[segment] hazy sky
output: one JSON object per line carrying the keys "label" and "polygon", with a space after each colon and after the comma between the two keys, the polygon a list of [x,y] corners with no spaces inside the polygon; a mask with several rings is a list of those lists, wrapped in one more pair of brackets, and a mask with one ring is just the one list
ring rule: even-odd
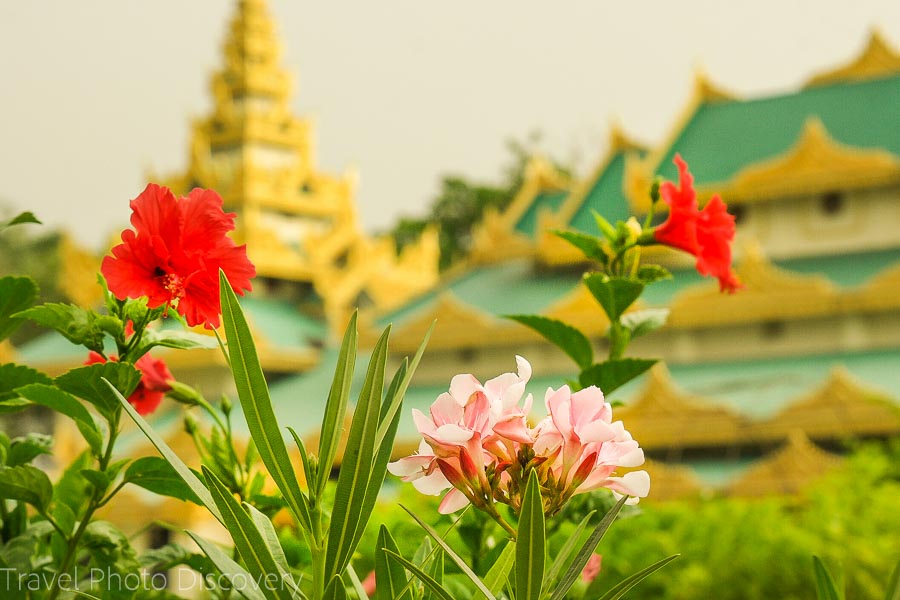
{"label": "hazy sky", "polygon": [[[694,0],[671,2],[555,1],[433,2],[406,0],[308,2],[269,0],[284,48],[283,63],[295,78],[294,109],[316,119],[319,165],[328,171],[358,170],[360,214],[369,231],[388,227],[400,214],[423,215],[437,188],[440,174],[453,172],[495,181],[506,158],[505,140],[540,130],[549,153],[574,161],[583,175],[604,152],[610,123],[615,119],[634,137],[654,145],[665,136],[688,101],[695,69],[702,68],[716,84],[745,96],[791,91],[814,73],[851,59],[861,50],[873,25],[879,28],[894,47],[900,46],[900,3],[896,0],[811,1],[759,0],[744,3]],[[209,111],[208,77],[221,66],[221,49],[234,1],[134,0],[0,1],[0,202],[19,210],[30,209],[49,225],[67,227],[84,243],[98,248],[129,219],[127,202],[143,189],[146,169],[169,174],[186,166],[189,121]]]}

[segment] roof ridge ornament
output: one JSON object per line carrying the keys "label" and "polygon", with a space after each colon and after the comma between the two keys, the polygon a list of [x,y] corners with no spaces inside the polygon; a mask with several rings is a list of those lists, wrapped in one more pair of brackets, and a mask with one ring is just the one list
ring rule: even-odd
{"label": "roof ridge ornament", "polygon": [[900,74],[900,54],[887,42],[885,38],[877,28],[872,28],[868,41],[864,49],[855,59],[844,65],[818,74],[810,78],[806,83],[805,88],[841,83],[856,82]]}

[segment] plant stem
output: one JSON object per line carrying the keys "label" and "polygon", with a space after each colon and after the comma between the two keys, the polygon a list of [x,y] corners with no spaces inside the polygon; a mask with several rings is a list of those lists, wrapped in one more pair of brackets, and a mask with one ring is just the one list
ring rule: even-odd
{"label": "plant stem", "polygon": [[[70,572],[77,554],[78,544],[87,527],[90,523],[94,513],[106,502],[102,500],[104,490],[94,488],[89,502],[79,522],[79,526],[74,533],[68,540],[66,551],[57,575],[54,579],[54,583],[47,600],[55,600],[62,590],[60,586],[61,574]],[[100,472],[106,472],[112,457],[115,442],[119,432],[118,427],[121,407],[110,421],[110,434],[106,450],[100,458],[98,466]]]}

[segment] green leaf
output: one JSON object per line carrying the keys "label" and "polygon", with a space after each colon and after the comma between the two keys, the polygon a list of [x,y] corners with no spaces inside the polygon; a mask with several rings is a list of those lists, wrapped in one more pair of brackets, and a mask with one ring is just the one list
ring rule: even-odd
{"label": "green leaf", "polygon": [[355,310],[345,331],[322,422],[318,452],[319,467],[316,482],[309,481],[308,485],[315,490],[316,497],[321,497],[327,483],[338,447],[344,418],[346,412],[357,354],[357,313]]}
{"label": "green leaf", "polygon": [[821,559],[817,556],[813,556],[814,571],[815,577],[817,600],[844,600],[844,593],[838,589],[832,577]]}
{"label": "green leaf", "polygon": [[643,283],[647,285],[663,280],[672,279],[672,274],[665,268],[661,266],[653,264],[646,264],[639,267],[637,274],[637,278]]}
{"label": "green leaf", "polygon": [[611,360],[596,364],[581,372],[579,376],[579,382],[582,387],[594,385],[601,389],[604,394],[609,394],[646,371],[658,361],[654,359],[623,358]]}
{"label": "green leaf", "polygon": [[452,550],[452,549],[436,531],[430,526],[408,509],[401,505],[401,506],[428,534],[444,551],[460,569],[475,585],[478,590],[485,596],[487,600],[497,600],[484,583],[472,570],[461,557]]}
{"label": "green leaf", "polygon": [[549,600],[562,600],[582,572],[584,568],[603,536],[612,524],[628,497],[624,495],[607,513],[582,546],[556,586]]}
{"label": "green leaf", "polygon": [[504,317],[518,322],[533,329],[549,341],[557,346],[573,359],[581,369],[589,367],[593,360],[593,349],[589,340],[581,331],[559,320],[535,315],[508,315]]}
{"label": "green leaf", "polygon": [[429,328],[425,336],[403,377],[396,391],[390,400],[387,409],[383,411],[383,415],[376,437],[376,447],[382,447],[388,434],[388,429],[394,421],[394,417],[400,410],[403,399],[413,376],[423,355],[428,342],[436,324],[435,320]]}
{"label": "green leaf", "polygon": [[110,478],[105,472],[93,469],[81,469],[80,474],[102,495],[108,489],[110,482]]}
{"label": "green leaf", "polygon": [[312,532],[312,522],[309,511],[308,500],[301,490],[286,448],[271,402],[266,381],[261,368],[250,330],[236,296],[222,270],[219,271],[222,314],[233,376],[248,428],[262,460],[298,521],[308,532]]}
{"label": "green leaf", "polygon": [[350,587],[356,594],[358,600],[369,600],[369,596],[364,589],[362,583],[351,563],[349,564],[345,572],[347,577],[350,581]]}
{"label": "green leaf", "polygon": [[96,323],[97,314],[72,304],[54,303],[46,303],[18,313],[14,316],[29,319],[46,328],[54,329],[76,345],[82,345],[92,350],[103,353],[103,332]]}
{"label": "green leaf", "polygon": [[207,509],[222,523],[223,519],[209,491],[191,469],[189,469],[147,422],[113,386],[107,382],[110,389],[114,392],[124,409],[183,480]]}
{"label": "green leaf", "polygon": [[377,582],[375,600],[412,600],[411,591],[407,590],[400,596],[400,591],[406,587],[408,579],[402,566],[388,557],[387,550],[399,556],[400,552],[395,541],[386,527],[382,523],[377,539],[375,553],[375,574]]}
{"label": "green leaf", "polygon": [[558,552],[552,564],[545,577],[545,581],[548,587],[552,589],[553,584],[556,578],[571,557],[588,523],[596,511],[591,510],[576,527],[574,531],[568,536],[565,542]]}
{"label": "green leaf", "polygon": [[283,573],[287,574],[290,570],[286,557],[273,524],[269,518],[249,503],[245,502],[241,504],[250,516],[276,562]]}
{"label": "green leaf", "polygon": [[677,554],[668,557],[657,562],[628,577],[606,592],[606,594],[599,600],[619,600],[630,590],[634,587],[641,581],[654,572],[660,569],[667,564],[680,556]]}
{"label": "green leaf", "polygon": [[0,414],[14,413],[28,408],[31,404],[22,398],[11,398],[4,400],[0,400]]}
{"label": "green leaf", "polygon": [[[60,414],[64,415],[73,420],[95,455],[99,456],[102,450],[102,435],[94,419],[82,403],[72,395],[54,386],[41,383],[36,383],[16,389],[19,395],[33,403],[45,406]],[[48,377],[47,383],[51,382]]]}
{"label": "green leaf", "polygon": [[429,590],[442,600],[454,600],[454,598],[437,582],[429,575],[414,564],[398,554],[391,551],[386,551],[390,559],[398,562],[417,577]]}
{"label": "green leaf", "polygon": [[55,383],[61,389],[81,398],[94,405],[103,416],[109,420],[118,409],[118,401],[110,386],[123,396],[128,397],[136,388],[142,375],[132,364],[115,362],[93,364],[73,369],[55,379]]}
{"label": "green leaf", "polygon": [[323,596],[323,600],[348,600],[348,598],[343,581],[339,575],[334,574],[325,589]]}
{"label": "green leaf", "polygon": [[218,347],[218,341],[214,336],[183,330],[164,330],[146,329],[142,337],[140,347],[137,354],[141,355],[155,346],[179,349],[212,349]]}
{"label": "green leaf", "polygon": [[20,224],[43,224],[31,211],[25,211],[10,219],[10,220],[0,224],[0,230],[4,229],[8,227]]}
{"label": "green leaf", "polygon": [[314,465],[312,463],[304,442],[293,428],[289,426],[287,428],[294,440],[300,453],[305,478],[308,487],[311,487],[315,481]]}
{"label": "green leaf", "polygon": [[375,438],[379,423],[380,405],[383,391],[387,346],[390,328],[388,327],[377,342],[372,354],[350,427],[338,479],[329,527],[325,566],[326,576],[340,574],[348,563],[353,550],[353,542],[361,520],[362,508],[366,498],[367,486],[371,477],[375,451]]}
{"label": "green leaf", "polygon": [[638,311],[629,312],[621,317],[620,322],[623,326],[631,332],[632,339],[656,330],[665,325],[670,312],[666,307],[659,309],[646,309]]}
{"label": "green leaf", "polygon": [[[436,549],[436,553],[433,561],[432,562],[428,573],[436,583],[442,586],[444,585],[444,554],[440,549]],[[436,600],[434,593],[427,589],[423,599],[424,600]]]}
{"label": "green leaf", "polygon": [[[516,557],[516,543],[512,541],[508,541],[500,554],[483,579],[485,586],[496,595],[500,594],[515,563]],[[472,600],[485,600],[485,595],[478,590]]]}
{"label": "green leaf", "polygon": [[10,399],[20,395],[17,388],[34,383],[43,383],[47,384],[52,383],[52,379],[45,374],[32,368],[20,364],[10,363],[0,365],[0,400]]}
{"label": "green leaf", "polygon": [[6,460],[6,466],[13,467],[31,462],[35,458],[40,455],[47,454],[52,454],[51,450],[53,443],[53,439],[48,435],[36,433],[29,433],[25,438],[16,438],[12,440]]}
{"label": "green leaf", "polygon": [[603,244],[598,237],[585,234],[575,231],[553,231],[552,233],[568,242],[580,250],[588,259],[596,261],[603,265],[607,265],[609,261],[609,257],[605,251]]}
{"label": "green leaf", "polygon": [[[223,522],[235,543],[235,547],[251,575],[259,582],[267,582],[266,588],[274,597],[290,600],[292,594],[281,582],[290,576],[280,569],[262,533],[257,527],[253,519],[238,502],[233,495],[210,470],[202,466],[204,477],[208,483],[210,492],[223,518]],[[275,585],[267,585],[270,581]]]}
{"label": "green leaf", "polygon": [[33,505],[41,514],[45,513],[53,494],[53,487],[46,473],[31,465],[21,465],[14,467],[8,467],[0,469],[0,498],[16,500]]}
{"label": "green leaf", "polygon": [[234,589],[248,600],[267,600],[261,589],[254,585],[250,585],[249,582],[255,582],[251,574],[223,552],[218,546],[193,532],[187,531],[188,534],[208,557],[220,572],[231,584]]}
{"label": "green leaf", "polygon": [[[129,465],[124,474],[124,482],[129,483],[163,496],[171,497],[201,505],[201,501],[179,475],[173,466],[164,458],[153,456],[149,456],[137,459]],[[192,470],[195,476],[199,477],[199,473]]]}
{"label": "green leaf", "polygon": [[583,281],[591,293],[597,300],[603,308],[611,322],[615,322],[633,303],[642,293],[645,284],[635,280],[617,277],[610,277],[601,273],[591,273],[584,276]]}
{"label": "green leaf", "polygon": [[885,600],[900,600],[900,561],[898,561],[893,570],[887,585],[885,596]]}
{"label": "green leaf", "polygon": [[0,279],[0,341],[6,339],[20,326],[24,319],[20,317],[13,317],[13,315],[29,308],[34,304],[38,296],[38,285],[32,278],[23,276],[5,276]]}
{"label": "green leaf", "polygon": [[616,228],[611,225],[602,215],[595,210],[592,211],[596,223],[601,233],[611,242],[616,240],[617,236]]}
{"label": "green leaf", "polygon": [[546,539],[543,504],[536,471],[532,470],[527,483],[520,512],[516,548],[516,600],[539,600],[542,591],[546,546]]}

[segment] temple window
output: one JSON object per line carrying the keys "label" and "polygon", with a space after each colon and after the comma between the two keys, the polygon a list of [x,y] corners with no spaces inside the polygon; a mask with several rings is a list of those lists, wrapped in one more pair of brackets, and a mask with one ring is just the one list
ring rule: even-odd
{"label": "temple window", "polygon": [[844,208],[844,196],[842,193],[833,191],[823,195],[820,200],[820,207],[823,213],[827,215],[836,215],[842,212]]}

